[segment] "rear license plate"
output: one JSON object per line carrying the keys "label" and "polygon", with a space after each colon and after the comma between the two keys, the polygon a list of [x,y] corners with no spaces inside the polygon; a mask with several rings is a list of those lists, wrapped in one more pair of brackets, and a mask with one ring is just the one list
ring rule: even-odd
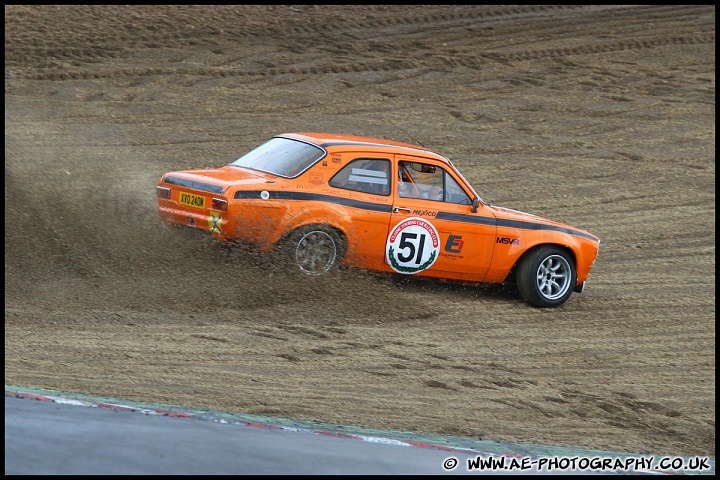
{"label": "rear license plate", "polygon": [[192,207],[204,209],[206,202],[206,197],[180,192],[179,202],[180,204]]}

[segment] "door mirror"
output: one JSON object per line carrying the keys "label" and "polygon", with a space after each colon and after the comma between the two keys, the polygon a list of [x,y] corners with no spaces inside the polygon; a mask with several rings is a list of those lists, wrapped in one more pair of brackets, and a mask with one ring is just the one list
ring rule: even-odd
{"label": "door mirror", "polygon": [[479,196],[478,198],[477,196],[473,198],[472,203],[472,210],[471,208],[472,213],[476,213],[478,209],[480,202]]}
{"label": "door mirror", "polygon": [[418,172],[425,173],[435,173],[436,169],[436,167],[432,165],[415,162],[411,163],[410,162],[410,167],[414,170]]}

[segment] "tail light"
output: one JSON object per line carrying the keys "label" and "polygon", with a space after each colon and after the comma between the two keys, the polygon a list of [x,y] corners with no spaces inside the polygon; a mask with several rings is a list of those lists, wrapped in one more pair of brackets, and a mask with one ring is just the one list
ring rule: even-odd
{"label": "tail light", "polygon": [[216,210],[226,211],[227,209],[228,204],[227,200],[222,199],[218,198],[212,198],[212,208]]}
{"label": "tail light", "polygon": [[170,197],[170,189],[165,187],[157,186],[156,189],[156,195],[158,198],[169,199]]}

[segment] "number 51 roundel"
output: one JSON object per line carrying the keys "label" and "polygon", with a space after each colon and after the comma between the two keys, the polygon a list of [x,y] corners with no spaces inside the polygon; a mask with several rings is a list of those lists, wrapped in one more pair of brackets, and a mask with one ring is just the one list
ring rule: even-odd
{"label": "number 51 roundel", "polygon": [[396,272],[404,274],[414,274],[429,268],[434,264],[439,254],[439,235],[435,227],[424,219],[417,217],[413,217],[402,220],[392,229],[386,244],[386,256],[389,264]]}

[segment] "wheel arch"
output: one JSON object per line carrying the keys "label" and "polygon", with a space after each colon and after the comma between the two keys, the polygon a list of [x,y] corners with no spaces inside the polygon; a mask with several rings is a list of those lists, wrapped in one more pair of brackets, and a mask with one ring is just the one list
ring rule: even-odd
{"label": "wheel arch", "polygon": [[275,245],[277,247],[281,245],[297,230],[304,227],[314,225],[331,227],[345,240],[345,247],[347,250],[348,241],[352,225],[352,221],[348,213],[343,209],[331,204],[324,204],[309,208],[305,207],[296,211],[288,211],[282,220],[283,230],[284,233],[280,236]]}
{"label": "wheel arch", "polygon": [[[539,249],[548,246],[558,247],[567,252],[571,257],[576,270],[577,268],[578,257],[573,248],[565,244],[553,242],[545,242],[543,243],[539,243],[524,251],[516,260],[507,275],[503,283],[514,285],[516,284],[516,276],[519,265],[521,265],[524,259]],[[577,284],[577,277],[575,280]],[[576,278],[577,276],[577,270],[576,272]]]}
{"label": "wheel arch", "polygon": [[335,225],[323,222],[314,221],[297,225],[293,228],[286,231],[276,243],[276,248],[286,244],[286,243],[295,232],[300,229],[313,226],[329,228],[335,231],[343,241],[344,253],[346,253],[348,242],[348,236],[342,229]]}

